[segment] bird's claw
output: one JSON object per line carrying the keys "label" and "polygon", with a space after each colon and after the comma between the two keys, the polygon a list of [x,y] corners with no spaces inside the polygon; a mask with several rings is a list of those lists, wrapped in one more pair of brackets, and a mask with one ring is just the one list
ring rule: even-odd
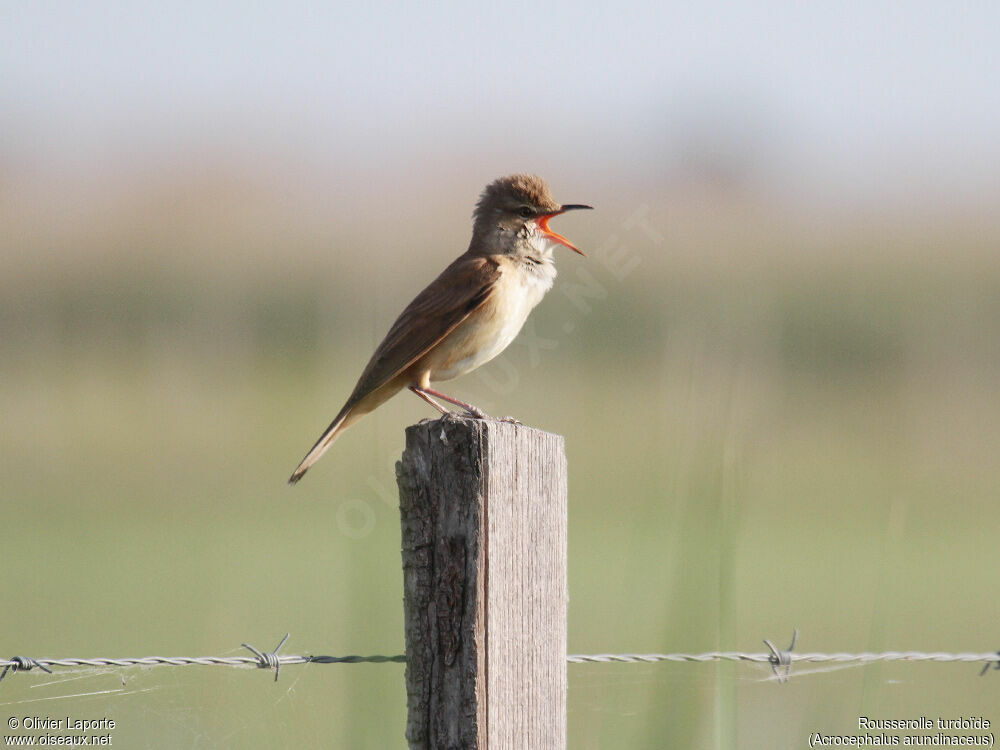
{"label": "bird's claw", "polygon": [[[464,408],[460,411],[448,411],[437,418],[439,420],[460,420],[469,418],[482,420],[491,418],[486,413],[479,410],[473,411]],[[438,420],[430,418],[423,421],[429,422]]]}
{"label": "bird's claw", "polygon": [[514,417],[510,416],[506,416],[499,419],[499,421],[509,423],[516,425],[524,425],[521,421]]}

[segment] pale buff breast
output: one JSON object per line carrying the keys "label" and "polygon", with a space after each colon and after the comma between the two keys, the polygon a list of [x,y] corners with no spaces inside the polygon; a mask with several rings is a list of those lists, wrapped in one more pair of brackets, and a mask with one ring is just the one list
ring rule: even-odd
{"label": "pale buff breast", "polygon": [[423,364],[429,371],[431,381],[447,380],[464,374],[486,363],[501,353],[517,336],[531,311],[541,300],[553,284],[555,269],[550,262],[535,266],[513,261],[505,267],[489,300],[428,354]]}

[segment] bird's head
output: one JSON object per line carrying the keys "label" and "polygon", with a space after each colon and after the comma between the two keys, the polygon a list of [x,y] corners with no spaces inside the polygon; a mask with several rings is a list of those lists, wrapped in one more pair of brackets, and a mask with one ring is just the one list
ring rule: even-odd
{"label": "bird's head", "polygon": [[520,249],[540,242],[550,247],[554,243],[563,245],[582,255],[585,254],[566,238],[550,229],[548,223],[553,217],[571,210],[593,208],[587,205],[577,204],[560,205],[552,197],[548,184],[540,177],[528,174],[516,174],[495,180],[483,190],[474,213],[473,247],[478,247],[485,253],[517,253]]}

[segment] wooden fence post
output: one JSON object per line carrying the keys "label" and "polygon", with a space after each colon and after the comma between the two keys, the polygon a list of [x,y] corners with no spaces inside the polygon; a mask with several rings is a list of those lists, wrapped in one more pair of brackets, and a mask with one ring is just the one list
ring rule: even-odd
{"label": "wooden fence post", "polygon": [[446,748],[562,750],[566,747],[567,517],[567,473],[563,437],[508,422],[448,416],[406,428],[406,448],[397,467],[402,527],[408,710],[406,737],[410,747],[431,750]]}

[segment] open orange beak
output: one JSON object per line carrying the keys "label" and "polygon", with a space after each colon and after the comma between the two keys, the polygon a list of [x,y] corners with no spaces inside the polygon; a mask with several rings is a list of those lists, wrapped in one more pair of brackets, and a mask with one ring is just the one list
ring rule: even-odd
{"label": "open orange beak", "polygon": [[580,204],[568,204],[562,206],[558,211],[540,216],[536,219],[536,223],[540,230],[550,239],[555,242],[562,244],[572,250],[584,256],[586,255],[565,237],[549,229],[548,223],[551,218],[571,210],[586,209],[592,209],[591,206]]}

